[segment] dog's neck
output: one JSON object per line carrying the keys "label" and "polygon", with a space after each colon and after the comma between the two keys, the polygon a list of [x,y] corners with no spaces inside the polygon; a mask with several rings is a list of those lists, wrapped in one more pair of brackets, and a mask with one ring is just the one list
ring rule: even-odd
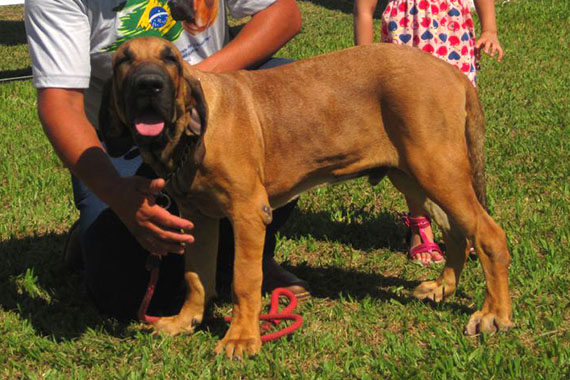
{"label": "dog's neck", "polygon": [[166,175],[166,189],[169,194],[175,198],[186,198],[189,192],[198,168],[198,161],[196,155],[196,150],[200,148],[201,142],[199,136],[188,136],[184,135],[181,139],[178,144],[177,150],[180,149],[179,153],[175,154],[174,163],[174,169]]}

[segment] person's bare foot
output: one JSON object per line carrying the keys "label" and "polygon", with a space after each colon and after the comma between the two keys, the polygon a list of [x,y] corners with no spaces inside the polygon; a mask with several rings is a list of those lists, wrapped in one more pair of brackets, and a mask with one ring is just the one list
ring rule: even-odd
{"label": "person's bare foot", "polygon": [[421,215],[406,215],[403,216],[405,224],[410,228],[410,234],[408,254],[411,260],[416,261],[427,266],[433,262],[438,263],[443,261],[444,257],[438,245],[434,241],[433,231],[428,218]]}
{"label": "person's bare foot", "polygon": [[[411,260],[418,261],[423,265],[428,266],[432,261],[432,254],[426,251],[422,252],[417,252],[413,256],[411,252],[413,249],[421,245],[422,243],[421,237],[417,229],[411,229],[410,234],[409,247],[408,251]],[[433,242],[434,237],[432,232],[431,226],[423,230],[425,231],[429,241]]]}

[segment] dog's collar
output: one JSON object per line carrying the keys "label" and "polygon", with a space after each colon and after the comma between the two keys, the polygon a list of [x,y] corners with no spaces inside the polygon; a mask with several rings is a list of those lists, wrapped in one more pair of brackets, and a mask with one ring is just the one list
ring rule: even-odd
{"label": "dog's collar", "polygon": [[195,147],[199,144],[199,136],[187,137],[183,141],[179,142],[185,146],[183,153],[178,161],[174,170],[167,175],[165,188],[169,194],[176,198],[185,198],[188,194],[195,177],[197,170],[197,165],[195,165],[194,159],[191,159],[190,155],[195,151]]}

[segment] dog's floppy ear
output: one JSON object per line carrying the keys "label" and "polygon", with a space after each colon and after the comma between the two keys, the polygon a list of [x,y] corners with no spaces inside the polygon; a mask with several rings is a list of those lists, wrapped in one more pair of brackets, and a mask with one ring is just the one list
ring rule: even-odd
{"label": "dog's floppy ear", "polygon": [[121,120],[118,114],[121,110],[117,110],[118,105],[115,98],[115,92],[113,89],[113,79],[111,78],[104,84],[102,100],[99,112],[99,135],[101,139],[105,144],[108,154],[112,157],[118,157],[127,153],[134,144],[132,136],[127,126]]}
{"label": "dog's floppy ear", "polygon": [[207,106],[202,88],[200,82],[196,79],[185,75],[184,80],[186,83],[186,89],[184,102],[185,104],[185,109],[189,120],[185,131],[187,135],[194,135],[201,136],[205,132],[207,124],[207,117],[208,113]]}

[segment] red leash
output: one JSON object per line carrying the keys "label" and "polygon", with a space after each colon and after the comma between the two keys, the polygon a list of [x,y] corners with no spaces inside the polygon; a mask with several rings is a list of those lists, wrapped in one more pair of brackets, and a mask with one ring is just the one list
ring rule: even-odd
{"label": "red leash", "polygon": [[[296,307],[298,303],[296,296],[289,289],[283,288],[275,288],[271,295],[270,313],[260,315],[260,320],[266,321],[261,327],[262,333],[266,332],[277,325],[283,320],[290,320],[294,321],[292,324],[280,330],[270,333],[261,336],[261,341],[266,342],[276,340],[284,336],[291,334],[302,326],[303,320],[301,316],[292,312]],[[279,298],[282,296],[288,298],[290,302],[281,312],[278,311],[279,305]],[[232,317],[224,317],[225,322],[231,322]]]}
{"label": "red leash", "polygon": [[[272,293],[269,313],[260,315],[260,320],[266,321],[261,327],[262,333],[266,332],[272,328],[277,326],[282,320],[289,320],[294,321],[292,324],[280,330],[270,333],[261,336],[261,341],[264,342],[272,341],[291,334],[302,326],[303,322],[302,316],[292,313],[298,303],[298,301],[294,293],[285,288],[275,288]],[[150,277],[148,286],[138,311],[138,318],[141,322],[152,324],[158,321],[159,317],[146,315],[147,310],[155,290],[159,275],[160,260],[160,256],[149,255],[147,262],[147,268],[150,272]],[[280,312],[278,311],[279,305],[279,298],[282,296],[288,298],[289,304]],[[225,322],[231,322],[231,317],[224,317]]]}
{"label": "red leash", "polygon": [[150,254],[147,259],[146,267],[150,272],[150,277],[146,292],[140,305],[137,316],[140,321],[148,324],[152,324],[158,321],[159,317],[154,316],[150,316],[146,314],[151,300],[153,296],[159,276],[160,260],[160,256],[157,256]]}

